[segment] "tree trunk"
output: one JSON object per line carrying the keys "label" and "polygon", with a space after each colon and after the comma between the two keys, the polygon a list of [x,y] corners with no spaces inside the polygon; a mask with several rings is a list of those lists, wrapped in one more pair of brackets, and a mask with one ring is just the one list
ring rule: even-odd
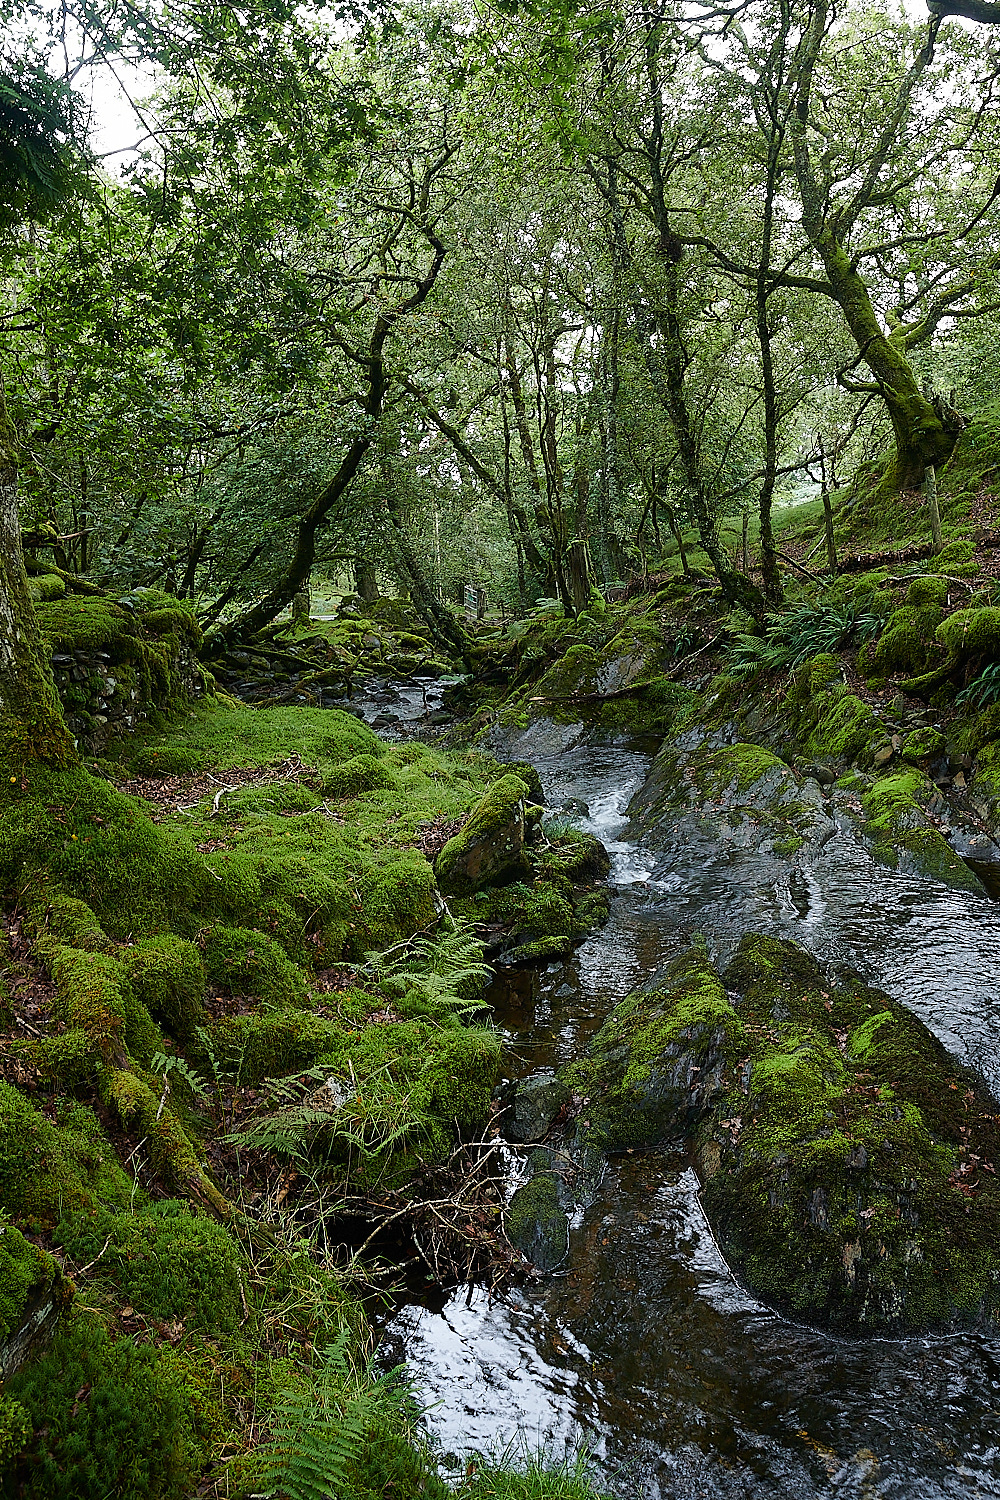
{"label": "tree trunk", "polygon": [[380,598],[376,570],[374,563],[360,555],[356,555],[353,561],[353,569],[357,594],[366,603],[374,603]]}
{"label": "tree trunk", "polygon": [[77,761],[76,749],[62,713],[48,667],[24,571],[17,503],[17,458],[14,432],[8,417],[0,383],[0,764],[3,770],[3,784],[13,782],[30,763],[40,761],[64,767]]}

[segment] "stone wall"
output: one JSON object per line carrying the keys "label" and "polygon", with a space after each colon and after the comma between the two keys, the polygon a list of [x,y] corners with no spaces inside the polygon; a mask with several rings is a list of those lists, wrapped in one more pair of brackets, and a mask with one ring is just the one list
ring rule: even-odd
{"label": "stone wall", "polygon": [[196,657],[201,634],[193,614],[176,600],[153,590],[142,590],[119,600],[73,596],[35,604],[44,641],[50,649],[54,679],[71,731],[84,754],[101,754],[114,737],[131,732],[143,721],[173,715],[186,705],[203,697],[213,684]]}

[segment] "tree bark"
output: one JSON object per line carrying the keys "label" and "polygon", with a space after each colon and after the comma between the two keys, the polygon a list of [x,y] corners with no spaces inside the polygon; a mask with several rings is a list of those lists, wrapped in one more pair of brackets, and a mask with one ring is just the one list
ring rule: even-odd
{"label": "tree bark", "polygon": [[51,676],[27,584],[22,555],[17,500],[17,452],[14,431],[7,414],[2,385],[0,381],[0,763],[4,783],[14,782],[31,763],[40,761],[63,768],[78,761],[74,741],[65,722]]}

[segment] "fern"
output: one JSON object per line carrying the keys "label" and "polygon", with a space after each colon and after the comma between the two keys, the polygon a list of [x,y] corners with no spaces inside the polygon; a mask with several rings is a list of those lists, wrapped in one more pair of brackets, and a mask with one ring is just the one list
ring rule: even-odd
{"label": "fern", "polygon": [[468,1013],[479,1008],[479,991],[483,982],[492,976],[492,971],[482,960],[482,946],[467,925],[453,920],[450,927],[432,937],[417,937],[386,953],[370,953],[366,955],[368,967],[384,992],[402,998],[416,991],[430,1009],[441,1008]]}
{"label": "fern", "polygon": [[736,633],[727,655],[727,672],[738,680],[746,680],[760,671],[792,670],[806,660],[821,653],[838,651],[854,639],[861,641],[872,639],[883,626],[880,616],[860,611],[854,606],[805,604],[768,618],[765,636]]}
{"label": "fern", "polygon": [[987,666],[979,676],[965,686],[957,695],[955,700],[957,705],[968,704],[973,707],[981,709],[1000,701],[1000,661]]}
{"label": "fern", "polygon": [[150,1064],[151,1071],[163,1076],[165,1083],[171,1073],[177,1074],[187,1085],[194,1095],[204,1098],[208,1091],[203,1081],[195,1070],[180,1056],[158,1052],[153,1055]]}
{"label": "fern", "polygon": [[268,1097],[261,1112],[241,1130],[226,1137],[228,1143],[241,1148],[277,1153],[303,1162],[317,1156],[329,1157],[339,1148],[342,1153],[356,1152],[368,1159],[385,1156],[423,1127],[424,1121],[411,1106],[409,1093],[400,1091],[386,1067],[364,1079],[363,1088],[353,1077],[350,1085],[330,1075],[329,1068],[316,1067],[283,1079],[268,1081]]}
{"label": "fern", "polygon": [[308,1381],[288,1388],[274,1403],[270,1438],[257,1452],[259,1490],[255,1493],[263,1500],[333,1500],[347,1482],[347,1470],[360,1453],[371,1426],[390,1404],[395,1404],[410,1391],[399,1384],[398,1370],[369,1383],[352,1370],[348,1353],[349,1332],[345,1329],[320,1358],[320,1364]]}

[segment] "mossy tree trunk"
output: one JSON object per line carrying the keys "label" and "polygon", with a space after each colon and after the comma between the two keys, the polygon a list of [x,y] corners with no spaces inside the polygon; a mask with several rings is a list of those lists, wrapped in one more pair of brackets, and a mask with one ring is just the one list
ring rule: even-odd
{"label": "mossy tree trunk", "polygon": [[874,377],[874,384],[852,387],[880,394],[885,401],[895,437],[895,458],[890,480],[896,490],[920,489],[926,467],[943,463],[951,454],[963,422],[943,404],[923,392],[907,356],[907,349],[924,340],[931,326],[926,319],[907,328],[885,329],[874,308],[867,285],[848,249],[849,238],[864,209],[891,196],[884,173],[890,170],[901,127],[912,107],[914,92],[933,56],[937,22],[932,22],[925,43],[902,78],[894,107],[890,109],[866,164],[863,181],[849,201],[836,205],[824,183],[824,168],[815,163],[811,142],[818,134],[811,114],[814,77],[831,18],[829,0],[816,0],[799,48],[791,80],[794,107],[790,122],[795,172],[802,206],[802,228],[822,262],[828,281],[828,292],[838,303],[863,360]]}
{"label": "mossy tree trunk", "polygon": [[16,778],[28,764],[39,760],[61,767],[74,763],[77,758],[75,746],[63,716],[50,674],[27,583],[23,560],[17,502],[17,451],[14,431],[6,410],[3,387],[0,381],[0,763],[4,783]]}

